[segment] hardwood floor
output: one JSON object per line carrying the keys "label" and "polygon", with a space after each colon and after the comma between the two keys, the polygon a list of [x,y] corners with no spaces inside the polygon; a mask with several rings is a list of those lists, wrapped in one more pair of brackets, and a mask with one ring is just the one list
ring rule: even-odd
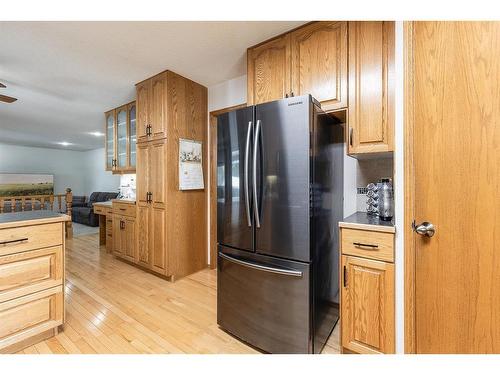
{"label": "hardwood floor", "polygon": [[[66,288],[66,323],[63,331],[54,337],[27,348],[20,352],[27,354],[45,353],[64,354],[94,353],[102,354],[119,353],[123,354],[142,353],[257,353],[257,351],[218,328],[216,321],[216,271],[207,269],[184,278],[175,283],[171,283],[127,264],[106,253],[104,246],[99,249],[98,235],[93,234],[74,238],[67,241],[66,264],[67,277]],[[339,323],[322,353],[339,354]]]}

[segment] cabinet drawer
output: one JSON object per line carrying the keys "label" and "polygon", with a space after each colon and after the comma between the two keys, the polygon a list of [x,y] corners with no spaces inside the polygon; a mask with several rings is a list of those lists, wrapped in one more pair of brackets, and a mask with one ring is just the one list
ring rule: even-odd
{"label": "cabinet drawer", "polygon": [[341,240],[342,254],[353,255],[371,259],[393,262],[394,260],[394,235],[393,233],[341,228]]}
{"label": "cabinet drawer", "polygon": [[62,246],[56,246],[43,249],[24,252],[0,257],[0,302],[2,302],[38,291],[61,285],[63,281],[63,253]]}
{"label": "cabinet drawer", "polygon": [[5,302],[0,303],[0,335],[0,350],[17,342],[63,324],[63,307],[64,301],[63,286],[56,287]]}
{"label": "cabinet drawer", "polygon": [[48,224],[0,229],[0,256],[31,250],[53,246],[62,245],[63,241],[63,223],[52,223]]}
{"label": "cabinet drawer", "polygon": [[111,207],[107,208],[105,208],[105,215],[109,216],[110,217],[112,215],[113,211]]}
{"label": "cabinet drawer", "polygon": [[94,213],[100,215],[105,215],[106,213],[106,208],[103,207],[98,205],[94,205],[93,208]]}
{"label": "cabinet drawer", "polygon": [[136,215],[136,208],[135,204],[121,203],[117,202],[113,202],[113,210],[114,214],[128,216],[135,217]]}

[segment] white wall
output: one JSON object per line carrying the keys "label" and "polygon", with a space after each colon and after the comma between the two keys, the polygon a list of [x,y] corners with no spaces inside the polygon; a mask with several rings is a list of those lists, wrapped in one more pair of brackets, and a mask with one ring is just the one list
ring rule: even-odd
{"label": "white wall", "polygon": [[208,88],[208,110],[211,111],[222,109],[233,106],[246,103],[247,99],[247,76],[245,75],[226,81]]}
{"label": "white wall", "polygon": [[0,173],[34,173],[53,174],[55,186],[54,189],[56,194],[64,193],[66,188],[71,187],[75,195],[80,195],[85,193],[85,179],[86,177],[82,171],[83,163],[82,152],[76,151],[20,146],[4,144],[0,144]]}
{"label": "white wall", "polygon": [[70,187],[75,195],[88,195],[93,191],[117,191],[120,184],[120,177],[104,170],[104,148],[85,152],[79,151],[31,147],[4,144],[0,144],[0,173],[41,173],[54,175],[55,193],[64,193],[66,188]]}
{"label": "white wall", "polygon": [[120,175],[114,175],[110,172],[105,170],[104,158],[105,152],[104,148],[94,150],[81,152],[83,161],[83,172],[85,175],[85,183],[84,187],[85,195],[89,196],[93,191],[117,192],[120,185]]}

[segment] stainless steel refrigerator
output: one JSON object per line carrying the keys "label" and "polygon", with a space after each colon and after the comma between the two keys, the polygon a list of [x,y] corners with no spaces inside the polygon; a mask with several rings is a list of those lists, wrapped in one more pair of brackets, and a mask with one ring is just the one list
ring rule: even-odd
{"label": "stainless steel refrigerator", "polygon": [[321,351],[338,319],[338,302],[339,243],[337,223],[343,216],[343,169],[344,147],[343,125],[322,111],[318,103],[309,94],[248,107],[223,114],[218,117],[217,140],[217,234],[218,243],[217,318],[219,326],[228,332],[262,351],[273,353],[317,353]]}

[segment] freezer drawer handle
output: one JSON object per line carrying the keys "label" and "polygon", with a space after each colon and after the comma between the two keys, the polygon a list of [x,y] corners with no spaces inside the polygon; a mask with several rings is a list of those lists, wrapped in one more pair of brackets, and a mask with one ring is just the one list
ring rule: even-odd
{"label": "freezer drawer handle", "polygon": [[244,261],[227,255],[219,252],[219,256],[228,261],[241,265],[245,267],[251,268],[262,271],[267,272],[290,276],[301,278],[303,273],[301,271],[282,269],[280,268],[270,267]]}

